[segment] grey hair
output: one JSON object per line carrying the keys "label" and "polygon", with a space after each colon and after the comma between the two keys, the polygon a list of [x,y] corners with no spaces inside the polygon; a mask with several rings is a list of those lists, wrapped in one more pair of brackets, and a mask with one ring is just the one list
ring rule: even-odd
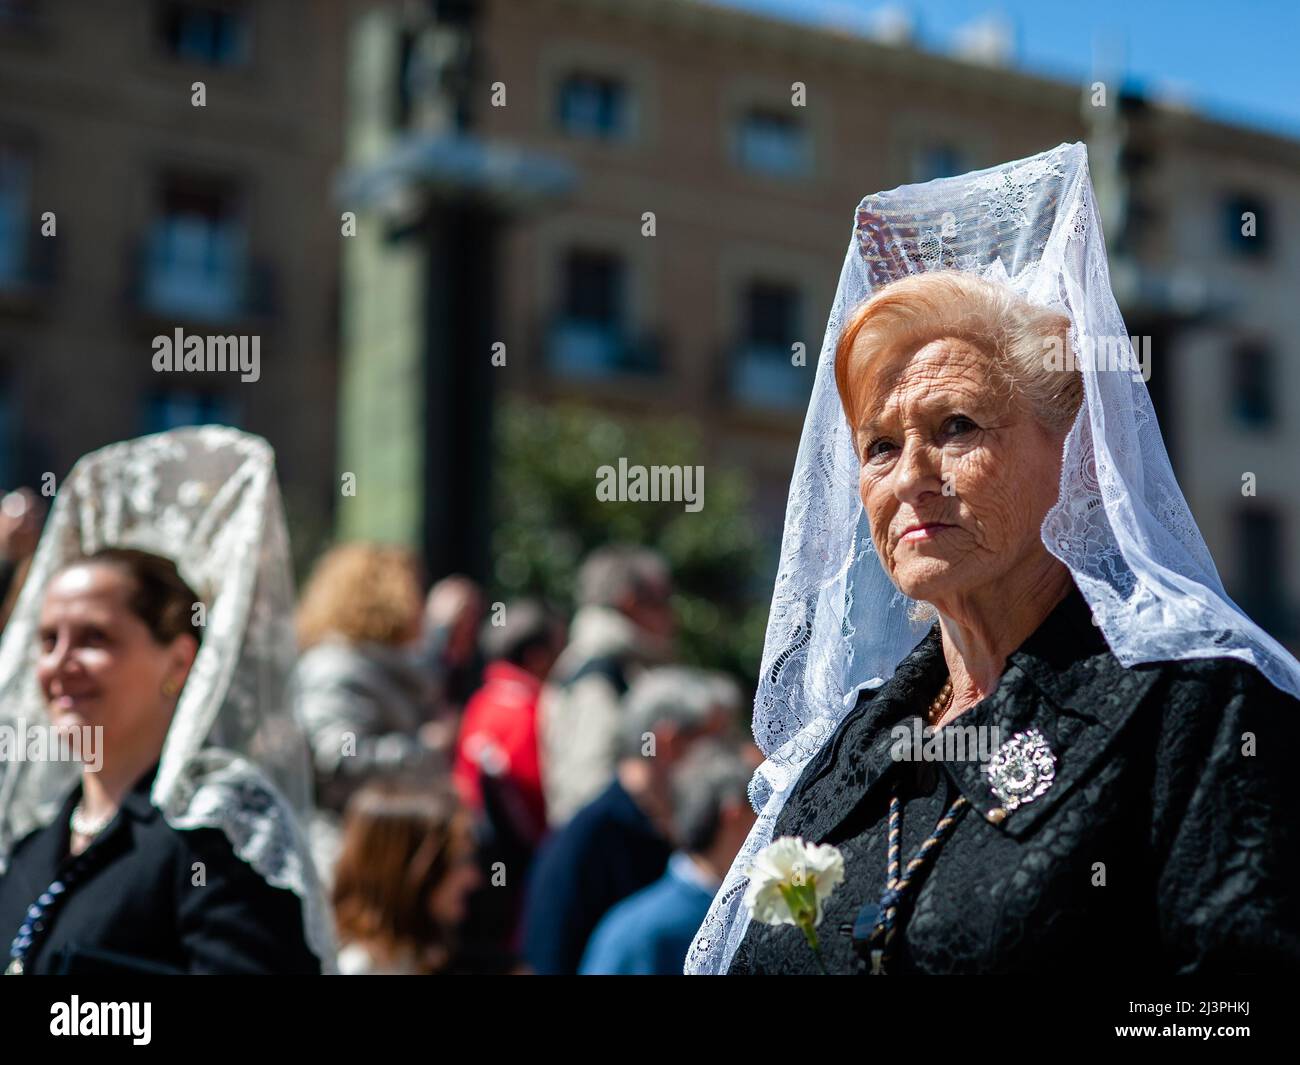
{"label": "grey hair", "polygon": [[638,597],[647,589],[657,586],[668,586],[671,576],[669,567],[663,556],[653,549],[630,545],[608,545],[595,550],[583,562],[578,575],[578,601],[582,605],[614,606],[629,596]]}
{"label": "grey hair", "polygon": [[533,599],[522,599],[505,604],[501,625],[496,625],[490,616],[480,628],[480,648],[488,661],[503,660],[522,666],[525,655],[532,647],[559,642],[560,620],[540,601]]}
{"label": "grey hair", "polygon": [[[854,396],[864,387],[866,374],[874,377],[926,342],[949,336],[968,341],[991,357],[991,366],[1009,393],[1021,396],[1040,424],[1051,432],[1063,434],[1070,429],[1084,399],[1083,376],[1074,366],[1057,370],[1049,354],[1054,348],[1061,354],[1068,348],[1071,319],[1063,312],[1031,303],[1009,287],[963,271],[939,270],[906,276],[879,289],[852,311],[836,346],[835,375],[840,398],[851,424],[857,413]],[[855,355],[859,349],[873,354],[866,360]]]}
{"label": "grey hair", "polygon": [[698,853],[707,849],[716,839],[722,809],[726,804],[737,802],[748,804],[747,789],[751,771],[737,753],[728,745],[714,740],[700,744],[693,748],[674,771],[672,785],[673,820],[678,846],[689,853]]}
{"label": "grey hair", "polygon": [[625,697],[622,753],[625,757],[639,754],[647,734],[653,734],[662,724],[671,724],[688,731],[703,729],[713,716],[728,707],[719,698],[721,693],[714,674],[696,668],[676,666],[663,666],[648,670],[635,680]]}
{"label": "grey hair", "polygon": [[709,671],[704,678],[705,682],[711,686],[716,706],[727,714],[733,722],[738,722],[742,712],[744,696],[741,686],[731,675],[721,671]]}

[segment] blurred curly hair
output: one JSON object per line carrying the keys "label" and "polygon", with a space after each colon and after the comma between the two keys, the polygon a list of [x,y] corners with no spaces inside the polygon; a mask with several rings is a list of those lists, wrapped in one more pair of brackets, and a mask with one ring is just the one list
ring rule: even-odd
{"label": "blurred curly hair", "polygon": [[396,546],[365,543],[347,543],[332,548],[318,559],[304,587],[295,619],[300,648],[306,650],[333,636],[354,643],[371,643],[399,646],[417,635],[423,604],[419,563],[410,551]]}

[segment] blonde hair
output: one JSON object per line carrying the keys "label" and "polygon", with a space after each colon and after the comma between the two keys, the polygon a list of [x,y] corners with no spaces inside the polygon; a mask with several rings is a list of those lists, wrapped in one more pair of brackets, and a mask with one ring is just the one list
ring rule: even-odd
{"label": "blonde hair", "polygon": [[[1059,370],[1052,368],[1046,355],[1053,344],[1066,351],[1070,321],[1065,314],[1031,304],[1009,288],[960,271],[945,270],[907,276],[882,288],[853,310],[836,345],[834,367],[836,384],[844,411],[852,422],[855,396],[874,388],[880,378],[926,342],[948,337],[964,340],[991,356],[991,378],[1010,395],[1020,396],[1044,429],[1063,435],[1071,426],[1083,399],[1082,377],[1077,369]],[[853,360],[852,352],[864,339],[871,358]]]}
{"label": "blonde hair", "polygon": [[364,543],[349,543],[332,548],[318,559],[304,588],[296,618],[299,645],[304,650],[333,635],[352,642],[400,645],[416,635],[422,606],[420,571],[415,555],[401,547]]}

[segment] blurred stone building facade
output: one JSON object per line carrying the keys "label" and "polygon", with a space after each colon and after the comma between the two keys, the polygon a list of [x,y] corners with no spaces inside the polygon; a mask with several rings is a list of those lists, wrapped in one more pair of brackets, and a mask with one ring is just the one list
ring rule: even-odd
{"label": "blurred stone building facade", "polygon": [[[109,442],[184,423],[229,422],[266,436],[277,451],[287,501],[302,549],[328,533],[337,491],[334,468],[339,217],[330,193],[340,154],[345,7],[341,4],[63,0],[0,1],[0,488],[37,483],[47,471],[61,479],[81,453]],[[187,335],[260,337],[260,378],[244,383],[235,372],[157,374],[152,340],[180,329]],[[195,106],[195,82],[203,82],[206,106]]]}
{"label": "blurred stone building facade", "polygon": [[[684,413],[698,419],[717,458],[743,465],[755,474],[768,520],[780,519],[806,401],[858,201],[869,192],[1017,158],[1082,135],[1077,88],[694,2],[550,0],[521,4],[506,1],[487,4],[485,81],[503,82],[509,105],[484,111],[484,131],[571,159],[579,175],[575,195],[514,229],[508,258],[506,340],[529,356],[510,384],[534,394],[584,397],[609,408]],[[792,344],[805,345],[806,366],[792,366]],[[643,213],[654,212],[655,236],[643,236]]]}
{"label": "blurred stone building facade", "polygon": [[[1092,107],[1091,84],[1027,75],[999,56],[935,55],[896,33],[883,40],[764,18],[698,0],[210,0],[0,1],[0,488],[65,473],[79,453],[113,440],[184,422],[227,421],[266,435],[276,447],[300,550],[329,533],[418,542],[431,513],[482,542],[484,508],[466,502],[485,446],[473,405],[495,341],[505,344],[508,365],[492,370],[491,393],[574,401],[633,418],[690,417],[706,439],[705,461],[748,469],[757,489],[758,522],[777,537],[808,390],[856,205],[865,193],[1018,158],[1065,141],[1089,140],[1118,291],[1131,331],[1152,335],[1153,391],[1177,472],[1231,594],[1294,646],[1300,584],[1300,300],[1300,143],[1109,90],[1106,107]],[[154,373],[151,340],[181,327],[188,333],[261,336],[261,377]],[[412,213],[407,178],[442,205],[467,203],[437,253],[399,238]],[[340,474],[356,474],[357,497],[340,493]],[[376,180],[350,184],[339,176],[368,168]],[[355,237],[342,232],[341,214],[356,209]],[[193,82],[205,82],[206,107],[192,106]],[[41,235],[45,211],[54,211],[58,236]],[[438,560],[441,540],[424,532],[427,555]],[[798,343],[808,364],[790,365]]]}
{"label": "blurred stone building facade", "polygon": [[[630,417],[687,416],[705,436],[708,461],[746,468],[758,489],[758,519],[773,538],[779,531],[802,413],[857,202],[867,192],[1000,163],[1068,141],[1088,140],[1111,252],[1115,287],[1132,334],[1150,337],[1153,395],[1177,473],[1231,595],[1294,647],[1300,634],[1300,491],[1290,469],[1300,454],[1300,310],[1291,296],[1300,228],[1300,143],[1147,100],[1116,81],[1056,81],[1014,70],[1004,54],[936,55],[895,32],[887,41],[779,21],[696,0],[468,0],[456,3],[378,6],[407,44],[390,52],[389,78],[398,94],[420,94],[416,42],[436,7],[473,31],[471,110],[461,131],[569,164],[576,180],[569,195],[514,212],[503,230],[494,332],[511,354],[497,389],[549,401],[574,400]],[[375,401],[356,438],[371,438],[388,413]],[[375,355],[367,346],[349,360],[357,368]],[[807,366],[790,365],[796,344],[803,344]]]}
{"label": "blurred stone building facade", "polygon": [[[1300,632],[1300,308],[1293,295],[1300,270],[1300,142],[1148,102],[1109,83],[1104,107],[1096,106],[1095,83],[1044,80],[988,58],[934,55],[902,39],[876,40],[768,19],[692,0],[492,0],[484,5],[482,82],[506,85],[507,104],[483,110],[483,132],[567,159],[578,172],[575,194],[509,230],[502,337],[528,361],[511,369],[506,387],[545,397],[572,397],[633,414],[690,414],[706,434],[712,459],[747,467],[759,485],[762,521],[777,533],[812,372],[858,201],[868,192],[1017,159],[1065,141],[1088,140],[1105,217],[1116,287],[1131,332],[1152,335],[1152,388],[1178,476],[1231,594],[1293,647]],[[790,366],[793,343],[807,345],[808,368]],[[641,235],[646,211],[655,212],[656,236]],[[1242,495],[1246,472],[1255,474],[1255,496]],[[1255,236],[1242,234],[1245,215],[1254,216]],[[805,105],[791,104],[800,85]]]}

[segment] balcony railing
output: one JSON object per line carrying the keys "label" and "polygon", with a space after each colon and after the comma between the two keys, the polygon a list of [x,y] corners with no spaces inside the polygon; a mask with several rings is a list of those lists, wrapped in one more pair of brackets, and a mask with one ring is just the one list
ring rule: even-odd
{"label": "balcony railing", "polygon": [[156,241],[145,240],[135,251],[130,298],[132,305],[149,314],[170,319],[217,323],[271,317],[276,309],[274,274],[269,265],[240,254],[220,250],[202,259],[162,254]]}
{"label": "balcony railing", "polygon": [[546,338],[546,363],[551,372],[567,377],[583,379],[600,379],[626,375],[649,376],[662,372],[664,363],[661,338],[653,334],[633,331],[613,323],[559,317],[548,328]]}
{"label": "balcony railing", "polygon": [[792,350],[788,347],[742,343],[731,349],[729,363],[729,391],[733,401],[746,406],[766,409],[801,410],[806,407],[815,371],[815,355],[809,365],[797,366],[792,364]]}

